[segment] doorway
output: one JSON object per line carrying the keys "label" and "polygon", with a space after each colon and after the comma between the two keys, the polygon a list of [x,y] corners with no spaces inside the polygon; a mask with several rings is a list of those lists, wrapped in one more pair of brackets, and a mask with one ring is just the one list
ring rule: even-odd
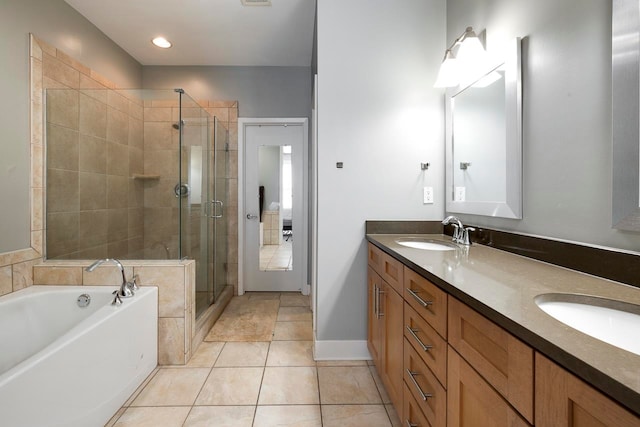
{"label": "doorway", "polygon": [[308,211],[307,170],[305,166],[307,161],[308,119],[239,119],[239,178],[239,199],[240,245],[239,294],[249,291],[298,292],[308,295],[307,276],[307,237]]}

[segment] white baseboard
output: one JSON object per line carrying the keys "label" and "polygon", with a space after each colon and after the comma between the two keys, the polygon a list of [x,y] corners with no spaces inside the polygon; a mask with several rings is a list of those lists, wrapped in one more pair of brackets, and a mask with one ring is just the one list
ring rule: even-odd
{"label": "white baseboard", "polygon": [[314,357],[316,361],[325,360],[371,360],[371,356],[367,347],[367,341],[333,341],[323,340],[325,341],[314,340]]}

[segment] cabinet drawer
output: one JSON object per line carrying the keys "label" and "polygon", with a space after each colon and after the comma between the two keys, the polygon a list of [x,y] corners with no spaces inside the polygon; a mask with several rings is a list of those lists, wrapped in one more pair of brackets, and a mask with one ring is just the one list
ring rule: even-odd
{"label": "cabinet drawer", "polygon": [[534,410],[533,405],[533,350],[529,347],[495,324],[456,299],[449,296],[449,344],[492,386],[523,415],[525,419],[532,423]]}
{"label": "cabinet drawer", "polygon": [[447,294],[435,285],[405,266],[404,273],[404,298],[416,311],[423,318],[444,338],[447,339]]}
{"label": "cabinet drawer", "polygon": [[368,251],[368,259],[369,264],[381,277],[385,281],[395,289],[398,293],[402,294],[403,272],[403,264],[389,255],[385,253],[374,245],[369,242]]}
{"label": "cabinet drawer", "polygon": [[410,426],[415,427],[431,427],[431,424],[427,420],[416,400],[411,393],[406,383],[404,386],[404,403],[402,419],[403,419],[402,426],[406,427]]}
{"label": "cabinet drawer", "polygon": [[368,242],[368,265],[380,274],[382,262],[382,256],[383,252],[379,248],[372,244]]}
{"label": "cabinet drawer", "polygon": [[457,353],[453,348],[449,347],[448,352],[448,391],[447,413],[448,425],[452,427],[465,426],[519,427],[529,427],[528,423]]}
{"label": "cabinet drawer", "polygon": [[446,391],[439,382],[407,340],[405,340],[404,347],[404,381],[405,383],[431,427],[446,427],[446,404],[447,400]]}
{"label": "cabinet drawer", "polygon": [[405,303],[404,312],[404,335],[417,353],[429,368],[435,375],[442,385],[446,388],[446,363],[447,343],[409,304]]}

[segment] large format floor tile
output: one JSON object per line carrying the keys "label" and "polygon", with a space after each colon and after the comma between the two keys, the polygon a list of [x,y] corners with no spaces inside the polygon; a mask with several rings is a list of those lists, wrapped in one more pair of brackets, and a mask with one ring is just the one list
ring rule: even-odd
{"label": "large format floor tile", "polygon": [[313,341],[273,341],[270,346],[268,357],[266,365],[269,366],[316,366],[316,362],[313,358]]}
{"label": "large format floor tile", "polygon": [[266,361],[269,348],[269,342],[227,342],[215,364],[216,367],[251,367],[264,366]]}
{"label": "large format floor tile", "polygon": [[266,367],[265,370],[258,405],[319,404],[317,373],[315,367]]}
{"label": "large format floor tile", "polygon": [[213,368],[196,401],[195,405],[256,405],[258,400],[258,395],[263,374],[263,368]]}
{"label": "large format floor tile", "polygon": [[127,409],[114,425],[114,427],[181,427],[191,408],[187,405],[182,407],[131,407]]}
{"label": "large format floor tile", "polygon": [[322,427],[320,405],[299,405],[293,406],[279,405],[277,406],[258,406],[253,427]]}
{"label": "large format floor tile", "polygon": [[130,406],[192,406],[208,375],[210,370],[206,368],[162,368],[158,372],[133,402]]}
{"label": "large format floor tile", "polygon": [[321,402],[323,404],[382,404],[381,398],[368,367],[364,366],[360,367],[318,367],[318,372]]}
{"label": "large format floor tile", "polygon": [[323,405],[321,411],[322,411],[323,427],[360,427],[364,426],[371,427],[392,427],[384,405]]}
{"label": "large format floor tile", "polygon": [[197,406],[193,407],[184,424],[184,427],[252,427],[255,410],[255,406]]}
{"label": "large format floor tile", "polygon": [[212,329],[186,366],[157,368],[128,400],[109,422],[108,427],[146,426],[161,427],[229,427],[404,427],[391,404],[374,366],[366,361],[328,361],[316,362],[313,358],[313,336],[309,298],[299,294],[254,292],[234,298],[230,307]]}

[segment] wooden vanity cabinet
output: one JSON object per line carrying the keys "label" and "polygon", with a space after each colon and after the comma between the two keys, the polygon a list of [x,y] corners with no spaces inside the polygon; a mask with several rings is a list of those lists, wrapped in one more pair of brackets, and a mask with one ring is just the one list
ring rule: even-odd
{"label": "wooden vanity cabinet", "polygon": [[534,353],[532,348],[525,344],[497,325],[455,298],[449,295],[449,345],[455,349],[472,367],[530,423],[533,423],[534,413]]}
{"label": "wooden vanity cabinet", "polygon": [[640,418],[625,409],[595,389],[564,369],[537,352],[535,356],[536,378],[535,382],[536,406],[535,414],[537,427],[640,427]]}
{"label": "wooden vanity cabinet", "polygon": [[447,427],[471,426],[520,427],[535,425],[541,427],[640,427],[640,418],[540,354],[496,324],[369,243],[368,294],[368,346],[389,396],[404,426]]}
{"label": "wooden vanity cabinet", "polygon": [[[386,391],[400,416],[403,404],[403,308],[404,302],[401,295],[388,283],[382,277],[370,264],[368,271],[368,347],[378,372],[384,384]],[[381,262],[379,266],[387,265],[383,259],[389,256],[380,252]],[[370,255],[372,252],[370,244]]]}
{"label": "wooden vanity cabinet", "polygon": [[493,388],[487,382],[484,378],[451,347],[449,347],[448,356],[448,383],[447,422],[449,427],[471,426],[512,427],[525,427],[530,426],[510,404]]}

